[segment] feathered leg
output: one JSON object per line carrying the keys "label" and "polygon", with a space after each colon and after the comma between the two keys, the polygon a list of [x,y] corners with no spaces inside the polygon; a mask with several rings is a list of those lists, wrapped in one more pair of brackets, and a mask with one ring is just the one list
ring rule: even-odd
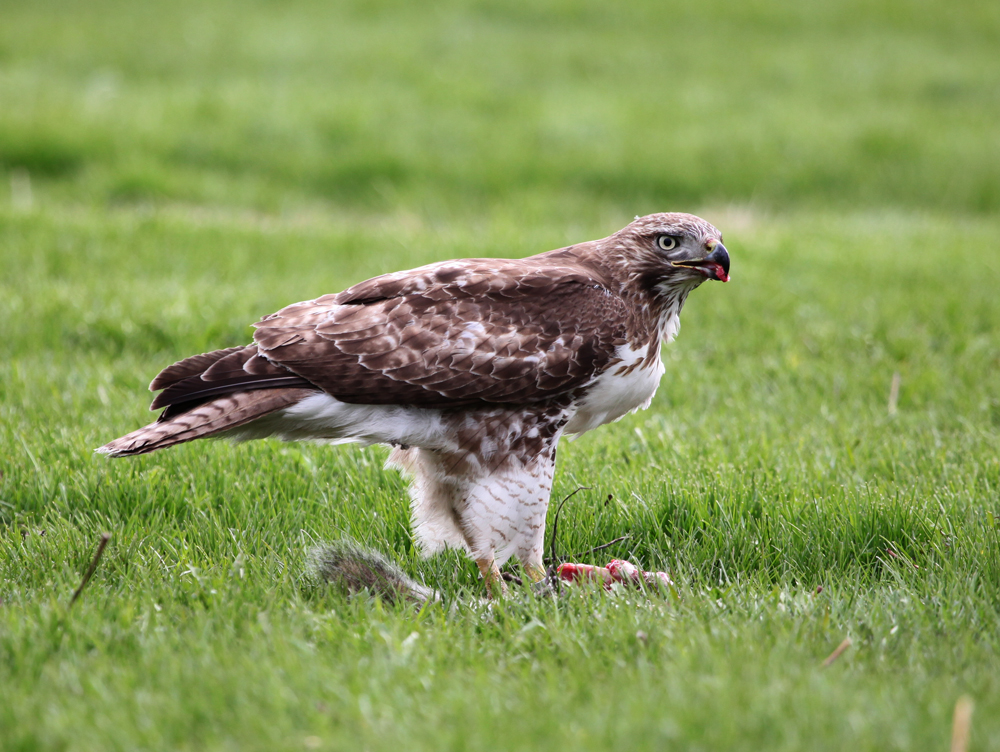
{"label": "feathered leg", "polygon": [[544,577],[543,552],[546,514],[551,491],[557,443],[566,420],[564,411],[554,408],[544,411],[498,408],[456,415],[453,430],[456,446],[448,451],[413,447],[393,450],[388,463],[403,470],[412,477],[411,490],[413,532],[423,552],[429,555],[448,547],[463,547],[476,562],[490,590],[500,580],[499,569],[513,555],[523,564],[530,579],[537,581]]}

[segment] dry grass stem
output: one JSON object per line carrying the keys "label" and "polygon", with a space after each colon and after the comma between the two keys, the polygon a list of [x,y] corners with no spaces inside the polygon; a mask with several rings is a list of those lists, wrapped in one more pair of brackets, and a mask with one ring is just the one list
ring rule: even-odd
{"label": "dry grass stem", "polygon": [[971,729],[971,721],[974,705],[972,699],[967,695],[963,695],[956,702],[953,719],[953,726],[951,746],[951,752],[967,752]]}
{"label": "dry grass stem", "polygon": [[891,416],[897,415],[897,411],[899,392],[901,381],[901,376],[899,372],[894,372],[892,378],[888,403],[888,414]]}
{"label": "dry grass stem", "polygon": [[822,663],[821,668],[825,668],[829,666],[843,654],[852,643],[851,639],[847,636],[836,648]]}
{"label": "dry grass stem", "polygon": [[90,564],[80,584],[73,594],[70,601],[69,606],[71,607],[77,600],[95,572],[101,557],[111,537],[111,533],[103,533],[100,540],[98,547]]}

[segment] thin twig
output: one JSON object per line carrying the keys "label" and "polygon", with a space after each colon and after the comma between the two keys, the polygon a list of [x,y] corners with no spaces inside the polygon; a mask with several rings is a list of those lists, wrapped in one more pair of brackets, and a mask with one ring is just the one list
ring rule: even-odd
{"label": "thin twig", "polygon": [[974,708],[974,703],[968,695],[963,695],[957,700],[954,711],[952,740],[951,741],[951,752],[966,752],[970,737],[972,713]]}
{"label": "thin twig", "polygon": [[622,542],[630,538],[631,534],[627,534],[583,552],[570,554],[568,558],[573,559],[577,559],[594,553],[601,550],[605,549]]}
{"label": "thin twig", "polygon": [[591,487],[587,487],[579,486],[562,500],[559,504],[554,515],[552,537],[550,551],[550,560],[553,562],[557,561],[556,548],[559,516],[563,507],[567,501],[581,491],[586,490],[592,490]]}
{"label": "thin twig", "polygon": [[851,639],[848,637],[843,640],[833,652],[825,659],[821,665],[821,668],[825,668],[829,666],[843,654],[852,643]]}
{"label": "thin twig", "polygon": [[590,487],[586,487],[580,486],[564,498],[557,507],[554,515],[553,524],[553,530],[551,542],[549,565],[546,570],[545,581],[549,586],[557,595],[561,594],[561,581],[557,574],[557,569],[556,562],[558,561],[556,552],[559,515],[564,504],[573,496],[582,490],[590,490]]}
{"label": "thin twig", "polygon": [[85,574],[79,586],[73,594],[69,604],[70,608],[75,603],[95,572],[101,557],[111,537],[111,533],[103,533],[96,551],[88,569]]}

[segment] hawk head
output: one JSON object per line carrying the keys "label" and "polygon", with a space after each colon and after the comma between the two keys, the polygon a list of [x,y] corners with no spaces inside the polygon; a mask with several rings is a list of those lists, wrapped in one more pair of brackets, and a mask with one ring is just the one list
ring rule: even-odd
{"label": "hawk head", "polygon": [[620,231],[609,237],[612,252],[625,272],[628,286],[645,295],[674,297],[677,292],[683,295],[706,280],[729,281],[730,260],[719,230],[704,220],[693,215],[680,213],[660,213],[638,218]]}

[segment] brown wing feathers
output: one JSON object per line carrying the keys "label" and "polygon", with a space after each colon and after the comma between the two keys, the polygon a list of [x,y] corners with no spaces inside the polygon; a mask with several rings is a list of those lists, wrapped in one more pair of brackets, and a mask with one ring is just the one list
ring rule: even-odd
{"label": "brown wing feathers", "polygon": [[249,345],[193,356],[165,369],[150,385],[151,390],[164,389],[152,402],[150,410],[168,407],[164,417],[171,417],[169,407],[184,405],[190,407],[205,401],[214,396],[246,390],[286,387],[313,387],[308,381],[279,366],[274,365],[258,355],[257,345]]}
{"label": "brown wing feathers", "polygon": [[627,310],[620,299],[607,293],[599,282],[576,269],[526,269],[513,262],[474,260],[444,264],[369,280],[342,293],[289,306],[257,323],[253,344],[192,356],[165,369],[150,383],[151,390],[161,389],[150,409],[166,408],[157,422],[106,445],[102,450],[115,456],[142,453],[238,427],[321,390],[345,402],[365,404],[408,404],[429,407],[457,407],[504,403],[526,404],[560,397],[589,383],[610,361],[616,347],[625,341]]}
{"label": "brown wing feathers", "polygon": [[[527,279],[512,278],[487,280],[484,275],[468,275],[460,281],[475,280],[473,296],[465,283],[436,286],[426,281],[399,297],[381,298],[379,289],[363,282],[366,304],[341,304],[325,299],[293,305],[257,323],[255,341],[264,356],[344,402],[371,404],[410,404],[428,407],[458,407],[484,404],[541,402],[586,384],[607,365],[617,346],[624,342],[626,312],[622,301],[593,283],[571,278],[541,280],[537,273]],[[479,288],[488,282],[491,289],[484,295]],[[394,278],[390,287],[394,290],[400,282]]]}
{"label": "brown wing feathers", "polygon": [[162,370],[153,380],[149,386],[150,391],[158,391],[186,378],[199,375],[214,363],[232,353],[242,350],[243,346],[239,346],[188,357]]}

